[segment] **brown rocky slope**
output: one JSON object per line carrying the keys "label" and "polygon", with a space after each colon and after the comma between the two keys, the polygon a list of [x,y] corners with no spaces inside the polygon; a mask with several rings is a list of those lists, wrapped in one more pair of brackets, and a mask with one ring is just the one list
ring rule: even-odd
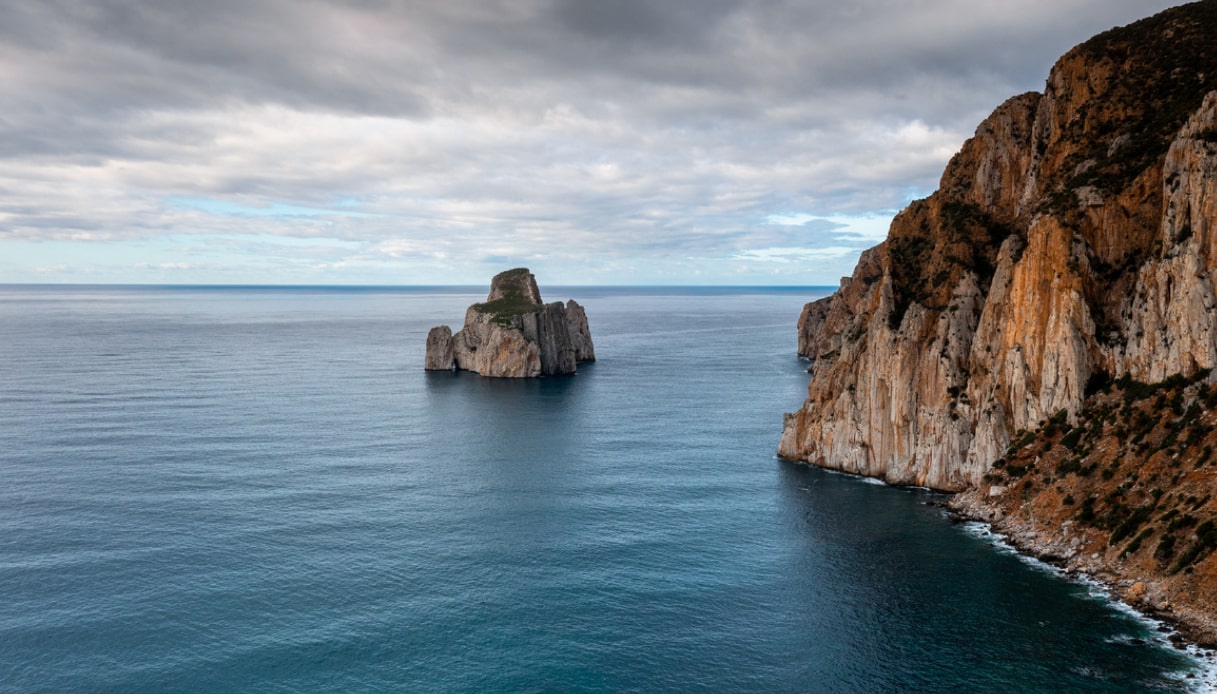
{"label": "brown rocky slope", "polygon": [[[999,106],[947,166],[936,193],[912,204],[896,217],[884,243],[866,252],[835,294],[807,306],[799,321],[799,351],[813,361],[808,401],[786,420],[778,452],[784,457],[900,483],[964,492],[959,504],[973,514],[1006,519],[1022,533],[1060,532],[1066,495],[1093,510],[1068,527],[1089,532],[1078,546],[1109,542],[1088,567],[1146,579],[1135,593],[1169,606],[1176,582],[1194,592],[1217,571],[1205,524],[1216,505],[1202,489],[1216,486],[1204,469],[1178,477],[1161,472],[1149,488],[1146,473],[1127,476],[1156,463],[1126,437],[1141,404],[1095,429],[1095,412],[1110,406],[1094,384],[1120,382],[1137,393],[1174,377],[1188,381],[1217,362],[1217,0],[1203,0],[1100,35],[1065,54],[1051,70],[1044,92],[1020,95]],[[1010,483],[999,465],[1030,468],[1018,451],[1038,450],[1078,427],[1094,437],[1076,463]],[[1130,539],[1121,533],[1116,501],[1155,528],[1134,551],[1123,554]],[[1217,419],[1217,400],[1190,394],[1201,410],[1186,425],[1205,428],[1192,442],[1198,446]],[[1177,556],[1155,549],[1180,513],[1196,522],[1170,531],[1177,553],[1196,553],[1176,570]],[[1137,494],[1161,490],[1152,509],[1144,511]],[[1118,469],[1080,479],[1079,470],[1109,468],[1118,457]],[[1107,500],[1121,484],[1129,500]]]}
{"label": "brown rocky slope", "polygon": [[1179,375],[1153,385],[1122,379],[1114,384],[1091,382],[1092,393],[1073,425],[1063,410],[1036,431],[1022,433],[975,488],[954,496],[950,506],[967,517],[988,521],[1019,547],[1071,570],[1094,575],[1113,587],[1129,604],[1174,621],[1191,640],[1217,647],[1217,504],[1212,503],[1217,491],[1217,384],[1210,384],[1207,368],[1185,378]]}

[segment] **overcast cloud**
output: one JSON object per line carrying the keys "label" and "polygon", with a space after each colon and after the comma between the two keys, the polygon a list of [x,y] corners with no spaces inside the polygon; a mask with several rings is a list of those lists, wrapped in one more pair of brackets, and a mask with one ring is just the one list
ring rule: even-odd
{"label": "overcast cloud", "polygon": [[860,251],[882,239],[893,212],[932,191],[945,163],[987,114],[1008,96],[1042,87],[1052,62],[1068,48],[1105,29],[1149,15],[1172,4],[1145,0],[865,0],[858,2],[739,0],[494,0],[439,2],[284,0],[0,0],[0,282],[475,283],[508,266],[528,265],[547,283],[826,284],[849,272]]}

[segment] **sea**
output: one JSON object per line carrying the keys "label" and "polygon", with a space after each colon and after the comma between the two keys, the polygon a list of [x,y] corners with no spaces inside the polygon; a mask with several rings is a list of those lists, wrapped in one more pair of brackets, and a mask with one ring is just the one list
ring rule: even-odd
{"label": "sea", "polygon": [[543,287],[546,300],[574,298],[586,307],[598,359],[569,377],[505,380],[422,370],[426,332],[437,324],[460,325],[467,305],[484,299],[485,287],[153,287],[0,285],[0,692],[1085,692],[1190,691],[1212,687],[1212,657],[1171,647],[1166,628],[1115,604],[1098,584],[1074,581],[1015,552],[983,528],[950,521],[936,492],[886,486],[776,458],[784,412],[800,407],[810,377],[796,353],[795,323],[803,303],[827,293],[819,288]]}

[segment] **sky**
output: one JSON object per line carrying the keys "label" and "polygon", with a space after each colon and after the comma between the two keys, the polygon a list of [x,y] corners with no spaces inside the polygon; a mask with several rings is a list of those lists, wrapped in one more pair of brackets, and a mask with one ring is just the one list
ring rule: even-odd
{"label": "sky", "polygon": [[895,212],[935,189],[946,162],[997,105],[1015,94],[1040,89],[1058,56],[1093,35],[1177,4],[1152,0],[474,0],[0,0],[0,282],[206,284],[485,284],[499,270],[527,265],[543,284],[833,285],[850,273],[861,251],[881,241]]}

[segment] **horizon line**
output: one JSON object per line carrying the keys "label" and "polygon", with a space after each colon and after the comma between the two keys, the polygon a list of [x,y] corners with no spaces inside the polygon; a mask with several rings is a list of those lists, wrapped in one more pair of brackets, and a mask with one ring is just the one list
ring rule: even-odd
{"label": "horizon line", "polygon": [[[99,287],[122,288],[243,288],[247,289],[266,288],[355,288],[397,289],[436,288],[485,288],[485,284],[274,284],[232,283],[170,283],[68,282],[0,282],[0,287]],[[840,285],[792,284],[642,284],[584,284],[546,283],[552,287],[628,288],[749,288],[818,289],[836,289]]]}

